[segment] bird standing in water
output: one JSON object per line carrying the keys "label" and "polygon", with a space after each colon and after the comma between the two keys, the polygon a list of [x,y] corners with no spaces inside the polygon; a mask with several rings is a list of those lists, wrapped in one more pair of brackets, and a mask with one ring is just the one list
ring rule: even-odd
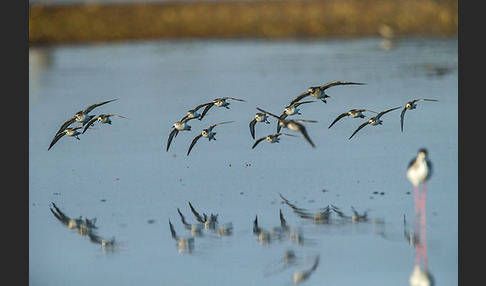
{"label": "bird standing in water", "polygon": [[[432,172],[432,164],[428,157],[428,152],[425,148],[421,148],[418,152],[416,158],[412,159],[409,164],[407,172],[407,177],[412,184],[414,188],[415,210],[417,211],[420,209],[421,212],[425,208],[425,204],[427,183],[431,176]],[[422,184],[422,191],[419,190],[419,185]]]}

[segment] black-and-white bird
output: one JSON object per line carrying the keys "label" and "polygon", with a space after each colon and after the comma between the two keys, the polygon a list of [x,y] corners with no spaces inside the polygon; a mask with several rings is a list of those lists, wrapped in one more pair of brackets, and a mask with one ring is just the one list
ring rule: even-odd
{"label": "black-and-white bird", "polygon": [[129,118],[119,115],[113,114],[102,114],[92,118],[85,124],[82,134],[84,134],[88,128],[90,128],[96,121],[103,124],[110,124],[110,126],[112,122],[110,118],[111,117],[118,117],[122,118],[129,119]]}
{"label": "black-and-white bird", "polygon": [[81,134],[79,131],[76,130],[83,128],[82,126],[77,126],[79,127],[69,127],[57,134],[56,135],[50,144],[48,150],[50,150],[54,145],[60,139],[65,135],[67,135],[75,138],[78,140],[80,140],[81,139],[77,136]]}
{"label": "black-and-white bird", "polygon": [[230,103],[226,100],[233,100],[238,101],[245,102],[245,100],[231,97],[224,97],[222,98],[217,98],[212,101],[212,102],[201,104],[205,106],[206,106],[201,115],[199,118],[201,121],[203,117],[204,117],[211,107],[215,106],[218,107],[223,107],[229,109],[229,107]]}
{"label": "black-and-white bird", "polygon": [[330,125],[328,128],[331,128],[336,122],[345,117],[348,116],[352,118],[364,118],[365,116],[362,112],[369,111],[367,112],[378,113],[367,109],[352,109],[348,111],[340,114]]}
{"label": "black-and-white bird", "polygon": [[[407,177],[412,184],[414,188],[415,210],[418,211],[419,207],[424,208],[425,206],[425,199],[427,183],[430,178],[432,174],[432,164],[428,157],[428,152],[426,148],[421,148],[418,152],[417,156],[411,160],[408,166],[407,173]],[[422,194],[420,194],[419,185],[422,184]]]}
{"label": "black-and-white bird", "polygon": [[253,150],[261,141],[265,140],[269,143],[279,143],[280,139],[279,136],[284,135],[288,136],[297,137],[297,136],[291,134],[281,133],[276,133],[266,136],[262,137],[256,140],[252,148]]}
{"label": "black-and-white bird", "polygon": [[218,133],[212,131],[214,127],[224,124],[231,123],[235,121],[226,121],[228,122],[223,122],[211,125],[209,128],[205,129],[202,130],[201,133],[196,136],[195,136],[190,145],[188,150],[187,155],[189,155],[192,149],[197,142],[201,137],[208,138],[209,141],[214,140],[216,141],[215,135]]}
{"label": "black-and-white bird", "polygon": [[250,121],[249,126],[250,132],[253,139],[255,139],[255,127],[256,123],[261,122],[263,122],[269,124],[271,123],[268,120],[268,115],[265,113],[260,113],[260,112],[255,114],[254,118]]}
{"label": "black-and-white bird", "polygon": [[263,110],[257,107],[257,110],[264,112],[273,117],[277,118],[281,127],[287,128],[293,131],[300,132],[305,139],[309,142],[314,149],[316,147],[310,138],[306,129],[305,126],[300,123],[301,122],[310,122],[315,123],[318,121],[312,120],[292,120],[282,119],[278,116],[276,115]]}
{"label": "black-and-white bird", "polygon": [[180,130],[181,131],[191,131],[191,127],[187,122],[193,119],[198,118],[196,117],[187,117],[186,119],[176,122],[173,125],[173,127],[170,133],[169,134],[167,144],[166,151],[168,151],[172,141],[174,137],[176,137]]}
{"label": "black-and-white bird", "polygon": [[368,124],[374,126],[381,125],[382,123],[381,117],[385,114],[394,110],[401,108],[402,107],[397,107],[383,111],[379,113],[374,117],[371,118],[366,122],[360,125],[353,133],[349,138],[350,139],[360,130]]}
{"label": "black-and-white bird", "polygon": [[326,98],[327,98],[331,97],[325,93],[325,90],[331,87],[339,85],[364,85],[364,83],[351,82],[343,81],[334,81],[325,84],[321,86],[309,87],[307,91],[299,95],[290,102],[290,104],[297,102],[310,95],[311,96],[316,99],[318,99],[325,103],[327,103]]}
{"label": "black-and-white bird", "polygon": [[95,108],[105,104],[119,99],[112,99],[114,100],[110,100],[90,105],[83,110],[76,112],[73,117],[69,118],[68,120],[63,123],[56,134],[58,134],[62,131],[64,130],[70,125],[75,122],[80,122],[84,126],[88,121],[94,117],[94,115],[89,115],[88,113],[92,111]]}
{"label": "black-and-white bird", "polygon": [[415,99],[406,103],[402,111],[400,116],[401,120],[401,130],[403,133],[403,127],[404,117],[407,110],[411,110],[415,109],[417,105],[416,102],[421,101],[437,101],[439,100],[431,99],[427,99],[422,98],[418,99]]}
{"label": "black-and-white bird", "polygon": [[182,121],[192,118],[197,118],[200,120],[202,120],[202,115],[197,112],[200,108],[205,107],[212,103],[205,103],[197,105],[194,109],[188,110],[186,114],[181,120]]}

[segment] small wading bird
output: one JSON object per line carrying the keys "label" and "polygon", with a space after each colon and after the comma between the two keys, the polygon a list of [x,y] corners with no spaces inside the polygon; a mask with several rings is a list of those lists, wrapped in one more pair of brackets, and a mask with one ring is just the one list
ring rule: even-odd
{"label": "small wading bird", "polygon": [[360,125],[353,133],[349,138],[350,139],[360,130],[364,127],[369,124],[373,126],[382,125],[382,120],[379,118],[385,114],[394,110],[401,108],[402,107],[397,107],[383,111],[379,113],[374,117],[371,118],[366,122]]}
{"label": "small wading bird", "polygon": [[331,124],[328,128],[329,129],[338,121],[343,118],[347,116],[348,116],[352,118],[364,118],[365,116],[362,112],[369,111],[367,112],[378,113],[367,109],[352,109],[348,111],[340,114]]}
{"label": "small wading bird", "polygon": [[187,123],[188,121],[197,118],[195,117],[189,117],[187,118],[182,120],[174,123],[171,131],[169,134],[168,140],[167,143],[166,151],[168,151],[171,143],[174,137],[176,137],[180,130],[181,131],[191,131],[191,125],[190,127]]}
{"label": "small wading bird", "polygon": [[261,122],[263,122],[269,124],[271,123],[268,120],[268,115],[265,113],[256,113],[253,119],[250,121],[249,126],[250,132],[253,139],[255,139],[255,127],[256,123]]}
{"label": "small wading bird", "polygon": [[110,118],[111,117],[118,117],[122,118],[129,119],[129,118],[119,115],[113,114],[102,114],[100,115],[92,118],[88,121],[84,127],[82,134],[84,134],[88,128],[93,125],[97,120],[99,123],[106,124],[110,124],[110,126],[112,122]]}
{"label": "small wading bird", "polygon": [[110,100],[90,105],[83,110],[76,112],[73,117],[69,118],[67,121],[62,124],[56,135],[64,130],[70,125],[75,122],[79,122],[83,124],[83,126],[91,119],[95,116],[87,114],[92,111],[95,108],[105,104],[119,99],[112,99],[114,100]]}
{"label": "small wading bird", "polygon": [[297,136],[289,134],[283,133],[277,133],[273,134],[257,139],[252,147],[253,150],[261,141],[265,140],[270,143],[279,143],[280,139],[279,137],[280,135],[284,135],[288,136],[297,137]]}
{"label": "small wading bird", "polygon": [[364,83],[349,82],[343,81],[333,81],[335,82],[330,82],[325,84],[321,86],[311,87],[309,87],[307,91],[299,95],[291,101],[289,105],[291,105],[297,102],[310,95],[311,96],[316,99],[318,99],[325,103],[327,103],[326,98],[327,98],[331,97],[325,93],[325,90],[331,87],[339,85],[364,85]]}
{"label": "small wading bird", "polygon": [[81,139],[77,136],[81,134],[81,133],[76,130],[80,129],[84,127],[79,126],[71,128],[69,127],[57,134],[56,135],[50,144],[49,148],[47,149],[49,150],[53,147],[56,142],[65,135],[67,135],[75,138],[78,140],[80,140]]}
{"label": "small wading bird", "polygon": [[400,116],[401,118],[401,130],[403,133],[403,127],[404,117],[407,110],[411,110],[415,109],[417,105],[416,102],[421,101],[437,101],[439,100],[431,99],[426,99],[420,98],[422,99],[415,99],[406,103],[405,106],[402,111]]}
{"label": "small wading bird", "polygon": [[316,147],[310,138],[304,125],[303,125],[298,122],[310,122],[315,123],[318,121],[312,120],[290,120],[282,119],[276,115],[273,114],[263,110],[257,107],[257,110],[264,112],[273,117],[277,118],[281,127],[287,128],[293,131],[300,132],[305,139],[309,142],[314,149]]}
{"label": "small wading bird", "polygon": [[205,129],[202,130],[201,133],[196,136],[195,136],[190,145],[188,150],[187,155],[189,155],[192,149],[199,139],[202,137],[208,138],[209,141],[214,140],[216,141],[215,135],[218,133],[212,131],[214,127],[224,124],[231,123],[235,121],[229,121],[227,122],[223,122],[211,125],[209,128]]}
{"label": "small wading bird", "polygon": [[228,97],[224,97],[222,98],[217,98],[212,101],[212,102],[201,104],[206,106],[201,115],[199,118],[201,121],[203,117],[204,117],[211,107],[215,106],[218,107],[224,107],[228,109],[230,104],[230,103],[226,101],[229,99],[237,101],[245,102],[245,100],[236,98]]}

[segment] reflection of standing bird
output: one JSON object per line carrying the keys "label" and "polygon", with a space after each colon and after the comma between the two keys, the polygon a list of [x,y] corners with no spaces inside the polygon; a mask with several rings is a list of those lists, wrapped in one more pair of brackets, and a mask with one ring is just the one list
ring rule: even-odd
{"label": "reflection of standing bird", "polygon": [[373,126],[380,125],[382,124],[381,116],[389,112],[397,109],[401,107],[397,107],[395,108],[389,109],[381,112],[376,115],[376,116],[371,118],[366,122],[360,125],[349,138],[350,139],[360,130],[364,127],[369,124]]}
{"label": "reflection of standing bird", "polygon": [[407,110],[411,110],[415,109],[417,105],[416,104],[417,101],[437,101],[439,100],[431,99],[414,99],[414,100],[407,102],[401,113],[401,130],[403,133],[403,127],[404,117]]}
{"label": "reflection of standing bird", "polygon": [[376,112],[370,110],[364,109],[352,109],[348,111],[340,114],[331,124],[328,128],[328,129],[332,127],[335,123],[344,117],[348,116],[352,118],[364,118],[363,112],[367,111],[371,112],[376,113]]}
{"label": "reflection of standing bird", "polygon": [[299,95],[290,102],[290,105],[310,95],[311,96],[316,99],[320,99],[322,102],[327,103],[326,99],[324,98],[328,98],[331,96],[328,96],[325,92],[325,90],[331,87],[338,85],[364,85],[364,83],[349,82],[343,81],[333,81],[335,82],[330,82],[325,84],[321,86],[311,87],[309,87],[307,91]]}
{"label": "reflection of standing bird", "polygon": [[202,130],[200,134],[195,137],[194,138],[191,143],[187,153],[188,156],[194,146],[201,137],[209,138],[208,139],[209,141],[214,140],[216,141],[215,134],[216,136],[216,132],[212,132],[213,128],[219,125],[235,122],[234,121],[230,121],[226,122],[223,122],[211,125],[209,128],[205,129]]}

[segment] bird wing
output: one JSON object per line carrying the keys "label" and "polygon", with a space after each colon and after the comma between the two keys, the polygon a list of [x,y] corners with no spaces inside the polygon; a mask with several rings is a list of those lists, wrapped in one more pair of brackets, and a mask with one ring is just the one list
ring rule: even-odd
{"label": "bird wing", "polygon": [[343,112],[345,113],[341,113],[331,124],[328,128],[329,129],[339,120],[344,117],[348,116],[348,112]]}
{"label": "bird wing", "polygon": [[378,119],[385,114],[394,110],[401,108],[401,106],[393,108],[380,112],[381,113],[377,113],[379,114],[375,117]]}
{"label": "bird wing", "polygon": [[225,97],[222,99],[226,99],[224,100],[229,99],[243,102],[247,102],[245,100],[231,97]]}
{"label": "bird wing", "polygon": [[219,125],[230,123],[234,122],[236,121],[226,121],[228,122],[223,122],[214,124],[210,126],[208,130],[211,131],[212,131],[213,128]]}
{"label": "bird wing", "polygon": [[310,103],[317,102],[313,100],[310,101],[302,101],[294,102],[294,103],[287,106],[288,107],[289,107],[293,105],[295,107],[297,107],[302,104]]}
{"label": "bird wing", "polygon": [[307,91],[305,92],[304,92],[294,98],[289,104],[290,105],[291,105],[310,95],[310,93],[311,92]]}
{"label": "bird wing", "polygon": [[256,122],[257,124],[256,118],[254,118],[250,121],[249,126],[250,132],[253,139],[255,139],[255,128]]}
{"label": "bird wing", "polygon": [[53,147],[56,142],[66,134],[66,132],[64,131],[59,132],[61,133],[56,134],[56,135],[50,144],[49,148],[47,149],[49,150]]}
{"label": "bird wing", "polygon": [[284,133],[277,133],[273,135],[275,136],[286,135],[287,136],[298,137],[295,135]]}
{"label": "bird wing", "polygon": [[364,85],[364,83],[351,82],[343,81],[335,81],[324,84],[319,88],[323,90],[324,90],[331,87],[338,85]]}
{"label": "bird wing", "polygon": [[207,105],[206,106],[201,115],[199,118],[199,120],[203,120],[202,119],[206,114],[213,105],[214,107],[214,102],[210,102],[206,104],[203,105]]}
{"label": "bird wing", "polygon": [[190,145],[188,150],[187,155],[188,156],[194,146],[197,142],[202,136],[202,134],[198,134],[200,135],[195,136]]}
{"label": "bird wing", "polygon": [[[287,117],[287,113],[286,115],[285,110],[279,117],[279,119],[285,119]],[[277,132],[280,132],[281,129],[280,122],[278,119],[277,124]]]}
{"label": "bird wing", "polygon": [[192,212],[196,218],[197,221],[203,223],[205,223],[206,220],[197,212],[190,202],[189,201],[189,205]]}
{"label": "bird wing", "polygon": [[65,130],[68,126],[75,122],[75,116],[73,116],[63,123],[56,134],[56,135],[61,132]]}
{"label": "bird wing", "polygon": [[421,99],[417,99],[413,100],[413,102],[422,101],[437,101],[439,100],[431,99],[419,98]]}
{"label": "bird wing", "polygon": [[174,127],[171,131],[168,138],[167,144],[166,151],[168,151],[170,146],[171,142],[176,135],[178,134],[179,130],[178,130]]}
{"label": "bird wing", "polygon": [[93,110],[93,109],[97,107],[113,101],[118,100],[119,99],[112,99],[114,100],[110,100],[98,103],[93,104],[87,107],[82,111],[86,114],[87,114]]}
{"label": "bird wing", "polygon": [[276,115],[263,110],[264,109],[261,109],[257,107],[255,108],[260,111],[269,115],[278,119],[280,119],[280,117]]}
{"label": "bird wing", "polygon": [[84,134],[89,127],[94,124],[95,120],[96,122],[99,116],[98,117],[94,117],[89,120],[84,127],[82,134]]}
{"label": "bird wing", "polygon": [[266,135],[265,137],[260,137],[262,138],[257,139],[252,147],[253,150],[261,141],[262,141],[266,139]]}
{"label": "bird wing", "polygon": [[401,130],[403,133],[403,127],[404,117],[407,110],[407,109],[405,106],[401,112],[400,119],[401,117]]}
{"label": "bird wing", "polygon": [[359,126],[353,133],[349,138],[350,139],[360,130],[364,127],[369,124],[369,121],[368,121],[364,123]]}
{"label": "bird wing", "polygon": [[304,138],[310,143],[313,148],[315,148],[315,146],[311,139],[310,138],[305,127],[302,124],[300,130],[300,131]]}
{"label": "bird wing", "polygon": [[176,240],[178,240],[178,237],[174,228],[169,218],[169,223],[171,234],[172,237]]}

